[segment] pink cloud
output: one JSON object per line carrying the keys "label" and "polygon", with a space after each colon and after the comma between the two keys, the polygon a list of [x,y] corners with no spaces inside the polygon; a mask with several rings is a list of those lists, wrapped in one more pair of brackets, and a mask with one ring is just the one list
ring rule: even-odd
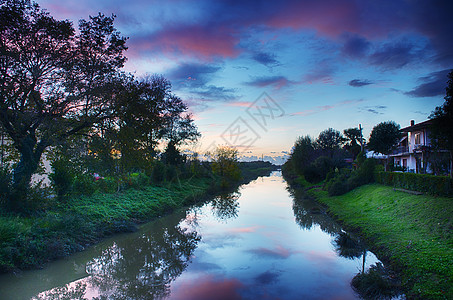
{"label": "pink cloud", "polygon": [[191,56],[207,60],[211,60],[216,57],[228,58],[229,57],[236,57],[240,52],[236,46],[239,42],[239,38],[235,36],[234,32],[229,28],[221,26],[214,29],[208,26],[194,25],[189,26],[183,26],[175,28],[169,28],[152,35],[138,38],[131,38],[129,43],[131,49],[135,49],[137,54],[148,51],[152,52],[161,51],[165,54],[170,56],[180,54]]}
{"label": "pink cloud", "polygon": [[235,102],[227,104],[230,106],[239,107],[248,107],[252,105],[252,102],[249,102],[246,101],[242,102]]}
{"label": "pink cloud", "polygon": [[254,232],[258,229],[262,227],[260,226],[254,226],[250,227],[234,228],[229,229],[228,231],[231,233],[249,233]]}
{"label": "pink cloud", "polygon": [[239,292],[244,285],[237,279],[219,279],[211,275],[200,278],[197,278],[191,281],[187,281],[180,285],[174,290],[171,291],[172,299],[197,300],[211,299],[214,297],[219,300],[230,300],[243,299]]}

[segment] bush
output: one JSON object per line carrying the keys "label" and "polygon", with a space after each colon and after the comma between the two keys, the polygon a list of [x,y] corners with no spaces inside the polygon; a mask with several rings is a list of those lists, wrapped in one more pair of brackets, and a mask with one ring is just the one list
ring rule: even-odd
{"label": "bush", "polygon": [[156,160],[151,173],[151,177],[152,181],[156,183],[160,183],[164,181],[165,179],[166,174],[166,170],[165,165],[161,162]]}
{"label": "bush", "polygon": [[88,174],[80,174],[75,177],[73,188],[73,191],[75,195],[84,195],[88,196],[93,195],[97,188],[97,185],[92,175]]}
{"label": "bush", "polygon": [[97,182],[97,184],[99,188],[99,190],[105,193],[113,193],[119,191],[120,187],[120,180],[113,177],[105,177],[107,178],[99,179]]}
{"label": "bush", "polygon": [[376,181],[382,184],[416,191],[433,195],[444,196],[453,196],[453,181],[450,177],[444,176],[438,176],[426,174],[405,173],[385,172],[378,172],[376,176]]}
{"label": "bush", "polygon": [[11,190],[12,176],[10,171],[6,169],[0,169],[0,206],[5,205],[7,200],[9,199]]}
{"label": "bush", "polygon": [[74,180],[74,175],[72,171],[72,167],[68,163],[66,160],[59,159],[52,162],[52,171],[49,175],[50,181],[51,179],[52,186],[56,193],[59,200],[61,201],[66,199],[70,192],[72,188]]}

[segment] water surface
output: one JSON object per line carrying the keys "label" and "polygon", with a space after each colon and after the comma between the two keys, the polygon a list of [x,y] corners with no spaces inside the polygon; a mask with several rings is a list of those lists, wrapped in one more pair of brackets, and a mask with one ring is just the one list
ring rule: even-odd
{"label": "water surface", "polygon": [[329,218],[317,203],[301,196],[288,189],[279,172],[274,172],[270,177],[262,177],[240,188],[237,192],[219,196],[208,203],[184,209],[144,225],[137,233],[117,235],[71,257],[49,264],[44,270],[30,271],[16,275],[8,274],[0,277],[0,299],[205,299],[358,299],[349,282],[357,274],[379,260],[371,253],[366,251],[360,243]]}

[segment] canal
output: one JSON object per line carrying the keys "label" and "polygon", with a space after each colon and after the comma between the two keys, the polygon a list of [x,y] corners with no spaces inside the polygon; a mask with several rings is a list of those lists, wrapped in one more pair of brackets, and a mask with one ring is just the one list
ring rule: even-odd
{"label": "canal", "polygon": [[273,172],[270,176],[262,177],[242,187],[236,192],[218,196],[211,201],[180,210],[142,226],[138,232],[117,235],[70,257],[53,262],[44,269],[0,276],[0,299],[218,299],[358,299],[350,284],[354,276],[378,262],[377,258],[324,213],[323,208],[313,201],[289,189],[280,172]]}

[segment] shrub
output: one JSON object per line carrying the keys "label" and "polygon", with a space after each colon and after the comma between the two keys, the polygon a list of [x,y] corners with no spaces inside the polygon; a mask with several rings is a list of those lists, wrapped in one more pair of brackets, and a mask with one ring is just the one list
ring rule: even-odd
{"label": "shrub", "polygon": [[433,195],[444,196],[453,196],[453,181],[450,177],[444,176],[438,176],[426,174],[405,173],[387,172],[378,172],[376,175],[376,179],[379,183],[396,187],[401,188],[417,191]]}
{"label": "shrub", "polygon": [[97,189],[97,185],[92,175],[86,173],[84,174],[80,174],[75,177],[73,188],[73,191],[75,195],[85,195],[89,196],[93,194],[96,190]]}
{"label": "shrub", "polygon": [[4,169],[0,169],[0,206],[4,205],[9,198],[11,190],[11,186],[12,178],[11,172],[8,171],[10,170]]}
{"label": "shrub", "polygon": [[166,174],[166,170],[165,166],[162,162],[158,161],[155,161],[155,163],[153,167],[151,175],[152,181],[156,183],[160,183],[164,181],[165,179]]}
{"label": "shrub", "polygon": [[61,201],[66,199],[72,188],[74,180],[74,175],[72,171],[72,167],[68,163],[66,160],[59,159],[52,162],[52,171],[49,175],[50,181],[51,179],[52,186],[56,193],[59,200]]}
{"label": "shrub", "polygon": [[117,192],[120,188],[120,184],[119,179],[117,179],[113,177],[106,177],[106,178],[98,180],[97,183],[98,186],[100,190],[101,191],[105,193],[112,193]]}

